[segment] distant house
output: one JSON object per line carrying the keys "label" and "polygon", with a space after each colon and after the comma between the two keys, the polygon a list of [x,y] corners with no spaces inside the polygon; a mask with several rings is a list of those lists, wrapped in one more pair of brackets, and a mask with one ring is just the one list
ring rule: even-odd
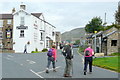
{"label": "distant house", "polygon": [[119,41],[118,33],[119,35],[119,30],[117,28],[113,27],[105,31],[101,31],[97,33],[92,36],[93,40],[92,42],[93,46],[93,49],[95,49],[95,35],[96,37],[96,51],[97,53],[101,53],[101,52],[105,54],[106,55],[116,52],[120,52],[118,51],[119,49],[118,48],[119,44],[118,46],[119,42],[118,39]]}
{"label": "distant house", "polygon": [[56,34],[56,39],[55,37],[56,44],[56,48],[59,49],[59,46],[61,42],[61,33],[59,32],[54,33]]}

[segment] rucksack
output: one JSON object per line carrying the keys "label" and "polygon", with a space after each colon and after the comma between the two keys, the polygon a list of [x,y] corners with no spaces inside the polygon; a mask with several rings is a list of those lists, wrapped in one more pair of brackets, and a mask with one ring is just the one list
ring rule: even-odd
{"label": "rucksack", "polygon": [[89,50],[86,50],[85,52],[85,56],[89,56],[90,54]]}
{"label": "rucksack", "polygon": [[48,54],[47,52],[47,56],[52,57],[53,55],[53,49],[49,49]]}

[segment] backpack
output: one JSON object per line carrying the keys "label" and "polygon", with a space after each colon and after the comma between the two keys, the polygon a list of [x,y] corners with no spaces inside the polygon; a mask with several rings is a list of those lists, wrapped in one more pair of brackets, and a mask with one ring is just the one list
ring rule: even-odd
{"label": "backpack", "polygon": [[89,56],[90,54],[89,50],[86,50],[85,52],[85,56]]}
{"label": "backpack", "polygon": [[47,56],[52,57],[53,55],[53,51],[52,53],[53,49],[49,49],[48,54],[47,52]]}

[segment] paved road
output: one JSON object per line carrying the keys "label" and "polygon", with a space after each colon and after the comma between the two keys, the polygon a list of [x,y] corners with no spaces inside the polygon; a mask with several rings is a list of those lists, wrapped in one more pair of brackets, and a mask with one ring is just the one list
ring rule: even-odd
{"label": "paved road", "polygon": [[[57,62],[58,60],[57,64],[56,62],[57,72],[53,72],[52,69],[52,65],[50,68],[50,73],[48,74],[45,73],[45,71],[47,63],[47,58],[46,53],[34,53],[30,54],[16,53],[17,54],[11,53],[3,53],[2,56],[2,77],[5,78],[63,78],[64,69],[65,65],[65,61],[63,55],[61,54],[61,50],[58,50],[57,57],[58,55]],[[74,63],[73,68],[73,78],[118,78],[118,73],[108,70],[96,67],[93,67],[93,73],[91,74],[83,75],[83,62],[82,58],[84,58],[77,53],[77,49],[74,49],[74,56],[73,65]]]}

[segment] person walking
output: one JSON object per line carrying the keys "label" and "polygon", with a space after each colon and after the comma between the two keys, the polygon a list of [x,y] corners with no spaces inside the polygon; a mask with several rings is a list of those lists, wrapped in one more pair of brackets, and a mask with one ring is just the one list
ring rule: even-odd
{"label": "person walking", "polygon": [[52,46],[51,50],[50,48],[47,54],[48,58],[47,57],[48,61],[47,68],[46,69],[46,73],[49,73],[49,68],[52,61],[53,71],[56,72],[56,68],[55,64],[57,56],[56,49],[55,50],[55,45],[52,45]]}
{"label": "person walking", "polygon": [[24,47],[24,53],[27,53],[27,43]]}
{"label": "person walking", "polygon": [[91,75],[92,71],[92,57],[94,54],[94,50],[92,49],[92,45],[90,44],[89,43],[88,48],[87,47],[84,51],[84,75],[86,75],[87,70],[87,66],[89,63],[89,72]]}
{"label": "person walking", "polygon": [[72,72],[72,68],[73,64],[72,66],[73,53],[71,45],[68,43],[66,43],[66,44],[63,48],[62,52],[65,58],[66,64],[64,72],[64,75],[62,76],[67,77],[72,77],[70,74],[71,70]]}

